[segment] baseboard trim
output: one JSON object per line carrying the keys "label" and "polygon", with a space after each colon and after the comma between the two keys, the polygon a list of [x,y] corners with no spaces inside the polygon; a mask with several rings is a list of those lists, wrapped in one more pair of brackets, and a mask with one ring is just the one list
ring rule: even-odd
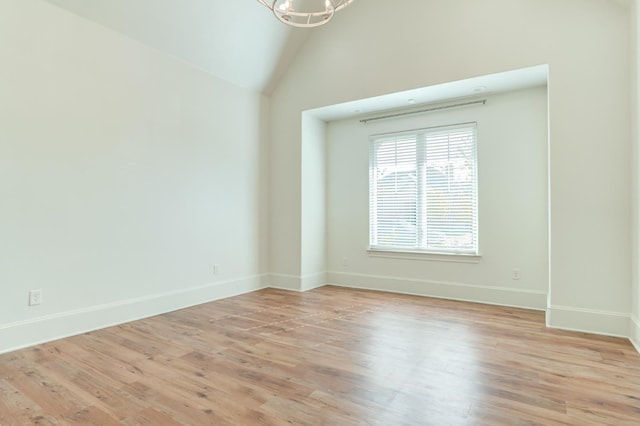
{"label": "baseboard trim", "polygon": [[545,310],[547,303],[547,293],[543,292],[488,286],[478,286],[453,282],[444,282],[383,276],[338,272],[332,271],[327,273],[327,284],[338,286],[390,292],[439,298],[514,307],[537,310]]}
{"label": "baseboard trim", "polygon": [[547,326],[551,328],[590,333],[618,337],[629,338],[629,332],[630,316],[623,313],[579,308],[562,306],[551,305],[547,310]]}
{"label": "baseboard trim", "polygon": [[325,286],[327,281],[327,275],[325,271],[320,273],[311,274],[301,277],[301,291],[308,291],[317,288]]}
{"label": "baseboard trim", "polygon": [[309,274],[301,276],[286,274],[274,273],[269,275],[269,287],[278,289],[301,292],[308,291],[326,285],[327,275],[324,271],[319,273]]}
{"label": "baseboard trim", "polygon": [[[547,304],[547,293],[487,286],[479,286],[450,282],[443,282],[338,272],[330,272],[299,276],[284,274],[264,274],[213,283],[197,287],[101,305],[0,325],[0,354],[5,353],[64,338],[185,308],[270,287],[292,291],[303,292],[327,285],[373,290],[515,307],[544,311]],[[552,305],[547,310],[547,327],[628,338],[640,353],[640,319],[627,314]]]}
{"label": "baseboard trim", "polygon": [[632,315],[630,318],[631,325],[630,336],[630,341],[635,348],[640,354],[640,319]]}
{"label": "baseboard trim", "polygon": [[293,291],[300,291],[301,287],[301,277],[295,275],[275,273],[268,274],[268,286],[271,288]]}
{"label": "baseboard trim", "polygon": [[267,287],[266,274],[253,276],[218,282],[191,288],[100,305],[38,317],[22,321],[0,325],[0,354],[9,352],[60,339],[169,312],[201,304],[258,290]]}

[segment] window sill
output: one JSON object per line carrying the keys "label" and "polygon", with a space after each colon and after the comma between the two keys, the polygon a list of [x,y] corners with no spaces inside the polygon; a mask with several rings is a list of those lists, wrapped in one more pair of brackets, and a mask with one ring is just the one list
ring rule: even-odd
{"label": "window sill", "polygon": [[370,257],[409,260],[432,261],[442,262],[465,263],[475,264],[480,263],[482,257],[481,255],[459,254],[447,254],[431,252],[406,251],[383,249],[374,249],[368,248],[367,252]]}

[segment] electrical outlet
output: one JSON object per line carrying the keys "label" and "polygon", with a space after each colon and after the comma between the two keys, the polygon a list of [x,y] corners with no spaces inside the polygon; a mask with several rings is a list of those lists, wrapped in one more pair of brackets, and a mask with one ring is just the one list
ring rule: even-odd
{"label": "electrical outlet", "polygon": [[216,275],[220,272],[219,271],[220,268],[218,264],[214,264],[213,269],[213,270],[214,275]]}
{"label": "electrical outlet", "polygon": [[40,290],[32,290],[30,291],[29,292],[29,303],[28,301],[29,306],[41,305],[42,301],[42,291]]}
{"label": "electrical outlet", "polygon": [[349,259],[347,257],[343,257],[342,260],[342,266],[347,267],[349,266]]}
{"label": "electrical outlet", "polygon": [[512,280],[520,280],[521,276],[520,270],[518,269],[513,269],[512,272]]}

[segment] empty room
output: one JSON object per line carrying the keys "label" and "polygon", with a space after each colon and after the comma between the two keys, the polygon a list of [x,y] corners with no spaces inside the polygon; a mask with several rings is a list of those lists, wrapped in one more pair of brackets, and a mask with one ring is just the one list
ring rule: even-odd
{"label": "empty room", "polygon": [[0,425],[515,425],[639,425],[640,415],[640,10],[635,0],[0,0]]}

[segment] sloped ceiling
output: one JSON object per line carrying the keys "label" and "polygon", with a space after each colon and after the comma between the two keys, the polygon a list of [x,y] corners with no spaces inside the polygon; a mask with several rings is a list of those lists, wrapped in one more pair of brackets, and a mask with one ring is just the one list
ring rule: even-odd
{"label": "sloped ceiling", "polygon": [[308,36],[311,31],[292,28],[278,22],[270,11],[255,0],[45,0],[73,13],[124,34],[140,42],[169,54],[236,85],[269,94]]}
{"label": "sloped ceiling", "polygon": [[[236,85],[268,94],[272,93],[281,77],[311,34],[325,29],[301,29],[289,27],[277,21],[271,12],[256,0],[45,0],[80,16],[124,34],[140,42],[164,52]],[[622,7],[628,7],[630,0],[602,0],[615,3]],[[343,12],[334,19],[347,14]]]}

